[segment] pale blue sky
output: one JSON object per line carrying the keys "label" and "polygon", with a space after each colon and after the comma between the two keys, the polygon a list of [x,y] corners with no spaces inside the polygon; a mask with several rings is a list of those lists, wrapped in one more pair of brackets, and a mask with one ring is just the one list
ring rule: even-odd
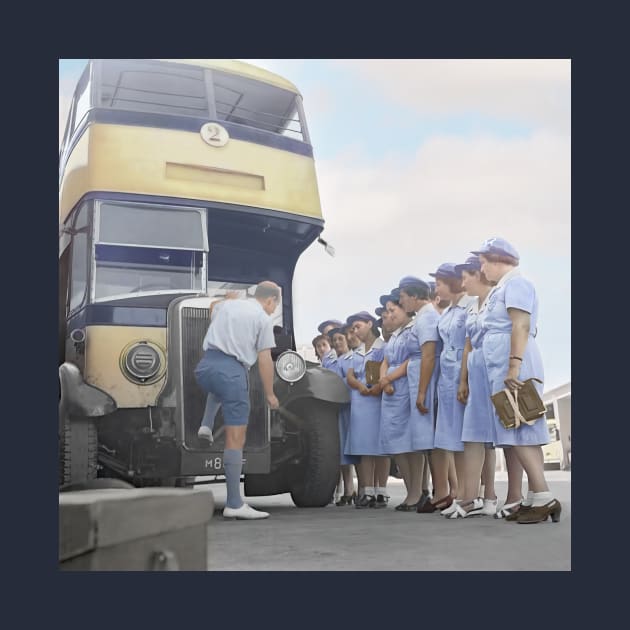
{"label": "pale blue sky", "polygon": [[[322,235],[337,249],[336,258],[329,258],[320,245],[313,244],[299,260],[294,283],[296,337],[298,344],[309,344],[319,322],[327,318],[343,319],[354,311],[378,307],[378,296],[395,286],[401,276],[411,274],[426,278],[442,261],[460,262],[487,237],[502,236],[514,244],[521,254],[521,272],[536,284],[540,305],[538,342],[544,359],[546,390],[570,381],[571,330],[570,275],[570,164],[571,68],[569,60],[245,60],[283,75],[300,89],[313,145],[326,229]],[[73,87],[87,60],[60,60],[60,133]]]}

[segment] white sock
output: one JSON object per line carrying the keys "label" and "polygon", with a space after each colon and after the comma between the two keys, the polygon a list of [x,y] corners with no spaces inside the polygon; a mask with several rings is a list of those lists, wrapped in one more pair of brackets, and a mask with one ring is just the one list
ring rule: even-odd
{"label": "white sock", "polygon": [[365,487],[364,490],[364,494],[374,496],[374,487]]}
{"label": "white sock", "polygon": [[522,501],[522,505],[527,506],[531,506],[533,501],[534,494],[533,491],[528,491],[527,494],[526,498]]}
{"label": "white sock", "polygon": [[384,497],[388,497],[387,491],[385,487],[381,487],[377,486],[375,489],[375,491],[376,495],[380,494],[384,496]]}
{"label": "white sock", "polygon": [[549,491],[544,492],[533,493],[533,500],[532,507],[542,506],[548,503],[553,499],[553,494]]}

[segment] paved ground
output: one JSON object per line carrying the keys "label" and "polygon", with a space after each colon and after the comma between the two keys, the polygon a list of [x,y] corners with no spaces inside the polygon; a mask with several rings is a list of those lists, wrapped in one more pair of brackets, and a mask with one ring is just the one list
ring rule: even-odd
{"label": "paved ground", "polygon": [[[323,508],[299,509],[294,506],[288,494],[269,497],[253,497],[247,501],[253,506],[271,512],[270,519],[254,522],[224,520],[221,515],[225,500],[225,485],[197,486],[213,491],[217,509],[209,527],[209,570],[317,571],[322,570],[374,571],[509,570],[571,570],[571,472],[548,471],[547,478],[552,491],[563,505],[560,523],[547,522],[528,526],[508,523],[488,517],[448,520],[436,513],[423,515],[397,512],[392,508],[404,499],[402,481],[390,477],[390,507],[380,510],[330,506]],[[507,486],[505,473],[497,472],[496,487],[500,502],[504,498]]]}

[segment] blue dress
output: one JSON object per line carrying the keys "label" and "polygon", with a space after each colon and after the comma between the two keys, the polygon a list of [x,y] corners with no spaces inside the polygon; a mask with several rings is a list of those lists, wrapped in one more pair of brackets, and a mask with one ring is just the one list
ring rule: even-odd
{"label": "blue dress", "polygon": [[[346,447],[350,424],[350,415],[351,403],[346,403],[339,406],[338,422],[339,426],[340,454],[340,464],[344,465],[349,464],[358,464],[360,461],[360,456],[356,455],[349,455],[345,454]],[[343,379],[350,392],[354,391],[347,385],[347,375],[348,369],[353,365],[353,351],[349,352],[328,362],[327,369],[334,371]]]}
{"label": "blue dress", "polygon": [[337,355],[335,350],[330,350],[327,354],[323,356],[321,360],[321,364],[323,368],[330,369],[336,371],[335,369],[330,366],[337,361]]}
{"label": "blue dress", "polygon": [[443,345],[440,357],[440,372],[438,380],[438,409],[434,443],[434,447],[451,451],[464,451],[464,446],[461,438],[465,406],[457,400],[457,393],[459,385],[462,358],[466,334],[465,323],[467,310],[474,298],[463,296],[456,305],[449,306],[442,314],[438,323],[438,329]]}
{"label": "blue dress", "polygon": [[[380,446],[379,437],[381,410],[381,396],[362,396],[358,390],[351,389],[350,416],[350,426],[346,441],[345,455],[384,455]],[[366,354],[363,346],[354,350],[349,367],[353,368],[355,378],[366,385],[365,372],[365,361],[381,361],[383,357],[383,351],[384,341],[379,337]]]}
{"label": "blue dress", "polygon": [[494,409],[490,397],[490,391],[487,372],[482,347],[484,332],[480,324],[480,312],[484,311],[488,300],[479,308],[478,299],[469,307],[466,319],[466,337],[470,339],[472,350],[468,355],[467,361],[469,394],[464,413],[462,435],[462,442],[494,443],[496,438],[494,431]]}
{"label": "blue dress", "polygon": [[[480,323],[484,333],[482,348],[487,369],[490,391],[493,395],[505,388],[504,380],[508,372],[511,343],[512,323],[507,308],[517,308],[530,314],[530,333],[523,356],[518,379],[522,381],[535,376],[544,381],[544,373],[541,355],[534,337],[538,315],[538,300],[533,284],[521,276],[519,271],[515,269],[504,276],[488,296],[487,307],[480,315]],[[531,426],[523,424],[518,429],[505,429],[493,409],[494,424],[497,446],[531,445],[542,445],[548,442],[549,435],[545,415]],[[542,397],[543,385],[535,382],[536,389]]]}
{"label": "blue dress", "polygon": [[[413,452],[410,418],[409,386],[406,374],[392,383],[395,392],[391,395],[383,393],[381,399],[381,420],[380,443],[383,452],[390,455]],[[412,321],[406,327],[399,329],[392,334],[385,347],[385,358],[388,363],[387,375],[391,373],[398,368],[409,358],[410,350],[409,337],[411,333]]]}
{"label": "blue dress", "polygon": [[[420,309],[416,316],[408,338],[409,348],[409,361],[407,369],[407,377],[409,390],[410,412],[411,440],[412,451],[433,449],[435,426],[435,404],[437,383],[439,371],[439,353],[440,339],[438,331],[438,323],[440,316],[431,303]],[[435,366],[427,390],[425,400],[425,405],[430,411],[426,414],[421,414],[416,405],[422,361],[422,345],[427,342],[436,342]]]}

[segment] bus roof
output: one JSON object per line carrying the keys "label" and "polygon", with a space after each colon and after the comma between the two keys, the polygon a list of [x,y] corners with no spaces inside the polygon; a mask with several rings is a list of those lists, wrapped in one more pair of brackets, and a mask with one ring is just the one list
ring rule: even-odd
{"label": "bus roof", "polygon": [[254,79],[300,94],[296,86],[284,78],[276,74],[251,64],[235,60],[213,59],[160,59],[159,61],[178,63],[198,66],[225,71],[233,74],[237,74],[249,78]]}

